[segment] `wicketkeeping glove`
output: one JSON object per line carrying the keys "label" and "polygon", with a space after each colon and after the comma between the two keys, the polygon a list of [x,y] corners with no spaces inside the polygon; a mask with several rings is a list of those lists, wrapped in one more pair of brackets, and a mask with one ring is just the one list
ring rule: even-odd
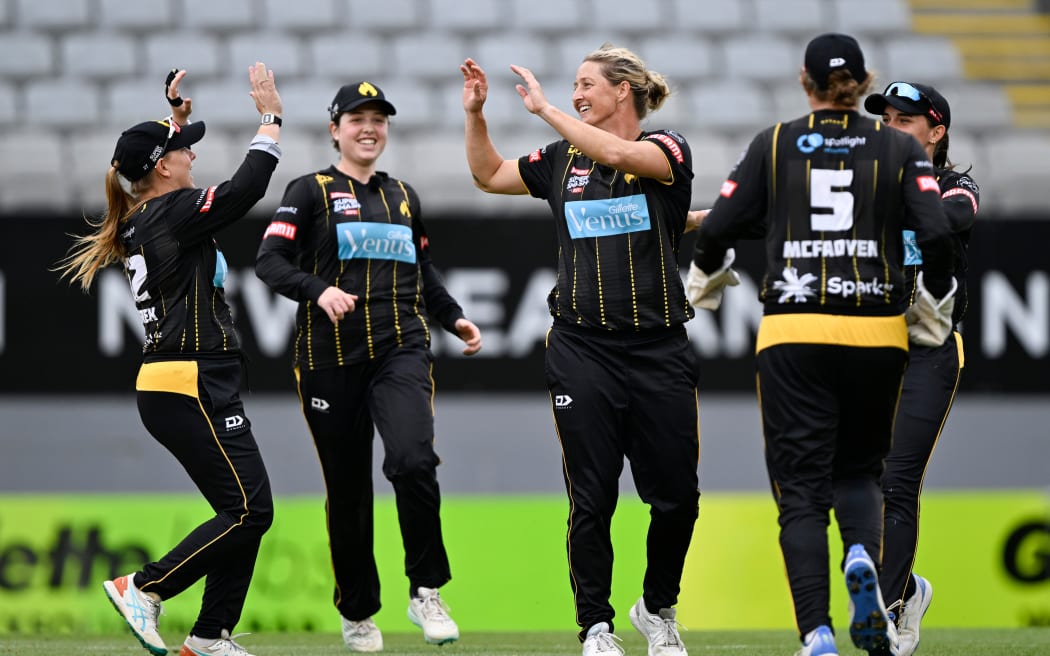
{"label": "wicketkeeping glove", "polygon": [[732,247],[726,251],[723,261],[722,267],[709,275],[692,262],[686,281],[686,292],[689,300],[694,307],[715,310],[720,306],[725,286],[737,286],[740,281],[738,274],[730,267],[735,259],[735,251]]}
{"label": "wicketkeeping glove", "polygon": [[952,317],[955,299],[954,297],[958,284],[953,277],[951,289],[941,300],[935,299],[925,286],[923,280],[923,273],[919,272],[916,283],[917,288],[914,303],[907,309],[905,314],[910,341],[919,346],[936,347],[944,343],[953,330]]}

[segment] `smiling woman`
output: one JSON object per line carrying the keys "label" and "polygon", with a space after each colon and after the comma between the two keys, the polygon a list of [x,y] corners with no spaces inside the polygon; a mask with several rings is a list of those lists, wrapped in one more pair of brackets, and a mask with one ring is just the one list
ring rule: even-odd
{"label": "smiling woman", "polygon": [[340,614],[344,640],[350,651],[379,651],[384,643],[372,616],[380,609],[380,585],[372,544],[373,502],[371,459],[374,430],[378,429],[386,451],[383,473],[393,484],[398,505],[410,588],[409,617],[422,628],[426,642],[441,644],[459,639],[459,628],[449,616],[437,590],[452,578],[442,535],[434,437],[432,360],[428,319],[433,319],[465,343],[464,355],[472,355],[481,348],[481,333],[448,293],[431,260],[418,196],[411,186],[376,169],[388,141],[390,120],[397,110],[377,85],[365,80],[340,87],[329,109],[331,141],[340,158],[335,165],[297,178],[288,187],[258,250],[257,275],[275,291],[297,302],[296,376],[302,407],[321,462],[327,496],[328,526],[335,579],[335,605]]}
{"label": "smiling woman", "polygon": [[641,596],[628,612],[633,625],[648,639],[650,653],[685,656],[675,617],[684,561],[698,512],[699,430],[697,400],[698,362],[683,326],[693,316],[678,273],[677,253],[685,228],[693,178],[691,152],[685,138],[671,130],[642,131],[640,120],[663,104],[670,91],[666,81],[629,50],[605,44],[585,57],[577,70],[571,100],[579,118],[571,117],[548,102],[538,81],[526,67],[510,67],[523,81],[516,87],[526,109],[551,125],[563,138],[516,160],[504,160],[490,140],[483,111],[489,86],[483,69],[470,58],[462,65],[467,158],[476,186],[489,193],[528,194],[547,200],[554,217],[559,249],[557,281],[547,300],[554,322],[547,341],[546,369],[553,414],[562,449],[565,484],[571,503],[567,544],[570,571],[584,656],[620,655],[610,601],[613,555],[609,534],[624,457],[629,458],[640,498],[651,506],[647,565]]}
{"label": "smiling woman", "polygon": [[[188,122],[193,100],[178,95],[185,70],[170,74],[164,90],[173,114],[164,120],[141,122],[120,134],[106,178],[107,209],[90,234],[79,238],[59,270],[87,291],[102,268],[122,261],[145,332],[144,356],[136,384],[138,411],[147,431],[177,458],[217,514],[194,529],[158,561],[146,563],[142,570],[103,583],[106,594],[143,646],[153,654],[168,653],[156,626],[162,600],[177,596],[203,577],[207,586],[198,616],[180,653],[222,656],[249,656],[231,637],[241,614],[263,534],[269,529],[273,514],[269,479],[239,395],[242,367],[240,343],[224,290],[228,268],[213,234],[240,219],[263,197],[281,153],[277,143],[279,124],[263,119],[240,168],[229,181],[204,189],[195,188],[190,170],[196,156],[190,148],[204,136],[205,124]],[[280,115],[282,105],[271,72],[258,62],[249,69],[250,93],[261,116]]]}

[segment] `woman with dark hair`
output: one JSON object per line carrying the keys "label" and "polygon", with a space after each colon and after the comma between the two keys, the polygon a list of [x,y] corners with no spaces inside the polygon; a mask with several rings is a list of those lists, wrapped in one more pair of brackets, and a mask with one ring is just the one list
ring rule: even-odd
{"label": "woman with dark hair", "polygon": [[[827,528],[834,508],[845,556],[843,568],[850,599],[849,633],[854,644],[872,654],[896,654],[897,638],[878,585],[882,539],[882,495],[879,483],[891,444],[894,416],[908,355],[908,338],[940,342],[946,338],[953,300],[952,244],[931,162],[916,140],[860,116],[857,109],[872,80],[857,40],[845,34],[823,34],[808,43],[799,79],[812,111],[805,116],[774,125],[757,135],[722,187],[718,199],[700,225],[686,289],[694,305],[717,308],[726,285],[735,283],[733,244],[740,238],[762,238],[766,247],[766,272],[759,290],[764,309],[756,344],[757,384],[762,415],[767,469],[779,513],[780,539],[802,645],[800,656],[837,654],[829,610],[830,590]],[[903,290],[904,229],[913,230],[925,256],[913,299]]]}
{"label": "woman with dark hair", "polygon": [[239,396],[242,372],[240,341],[223,291],[228,266],[212,235],[243,217],[263,197],[282,151],[277,144],[282,106],[272,73],[260,62],[249,69],[250,94],[262,119],[244,160],[230,180],[205,188],[195,187],[191,171],[196,155],[190,148],[204,136],[205,124],[189,122],[192,100],[178,96],[185,70],[170,76],[165,92],[174,113],[166,119],[137,124],[120,134],[106,177],[107,208],[90,234],[80,238],[59,269],[87,292],[100,269],[122,262],[145,330],[144,356],[136,383],[139,414],[148,432],[178,459],[216,514],[186,536],[164,556],[139,571],[103,582],[105,593],[144,647],[157,656],[168,652],[157,625],[162,601],[179,594],[202,578],[206,580],[200,613],[180,651],[181,656],[250,656],[231,636],[243,609],[262,536],[272,524],[273,512],[269,479]]}
{"label": "woman with dark hair", "polygon": [[[932,599],[932,584],[912,571],[917,550],[920,497],[925,472],[954,400],[964,362],[963,337],[955,328],[940,345],[910,344],[910,361],[905,375],[894,427],[893,444],[886,461],[882,484],[885,506],[883,569],[880,579],[881,591],[898,626],[899,656],[911,656],[919,644],[919,625]],[[864,101],[865,110],[882,117],[884,124],[914,136],[932,160],[943,203],[955,242],[955,279],[958,289],[950,325],[956,328],[963,319],[967,308],[967,248],[979,205],[979,188],[967,172],[958,172],[948,158],[950,107],[946,99],[933,87],[913,82],[899,81],[889,84],[882,94],[873,94]],[[923,253],[916,243],[914,231],[905,231],[904,290],[910,297],[916,294],[918,275],[923,263]]]}
{"label": "woman with dark hair", "polygon": [[291,181],[265,233],[257,254],[256,274],[273,290],[297,302],[294,370],[302,409],[320,461],[326,493],[326,520],[334,577],[333,603],[340,614],[345,645],[351,652],[381,652],[383,637],[373,618],[380,608],[380,583],[373,543],[374,499],[372,461],[374,434],[378,430],[385,452],[382,471],[393,487],[405,555],[404,568],[409,584],[408,618],[422,629],[425,642],[442,645],[459,639],[459,630],[438,590],[452,579],[440,514],[439,458],[435,450],[433,358],[429,323],[431,319],[464,342],[464,356],[481,350],[482,334],[447,290],[433,262],[420,199],[413,186],[377,168],[390,136],[390,118],[397,110],[376,83],[361,81],[341,86],[330,105],[328,130],[339,161]]}

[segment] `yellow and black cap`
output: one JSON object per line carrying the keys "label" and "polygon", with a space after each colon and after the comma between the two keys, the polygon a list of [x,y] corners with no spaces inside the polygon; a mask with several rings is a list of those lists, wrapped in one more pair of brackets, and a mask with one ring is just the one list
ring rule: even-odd
{"label": "yellow and black cap", "polygon": [[807,72],[821,90],[827,90],[829,83],[829,78],[832,72],[843,69],[848,70],[852,78],[861,83],[868,77],[863,53],[856,39],[849,35],[837,33],[826,33],[812,39],[807,46],[804,58],[804,65]]}
{"label": "yellow and black cap", "polygon": [[396,109],[386,98],[383,92],[379,87],[368,81],[363,81],[345,85],[340,88],[328,109],[332,121],[336,120],[340,114],[351,111],[367,103],[375,103],[385,115],[396,115]]}
{"label": "yellow and black cap", "polygon": [[121,175],[130,181],[136,181],[144,177],[155,167],[158,160],[166,153],[193,145],[203,138],[205,131],[205,125],[202,121],[180,126],[170,117],[168,118],[140,123],[124,131],[118,139],[111,161]]}
{"label": "yellow and black cap", "polygon": [[888,85],[882,94],[872,94],[865,99],[864,106],[867,111],[876,115],[882,115],[887,105],[891,106],[905,114],[926,116],[935,125],[942,125],[946,128],[950,128],[951,116],[950,107],[947,100],[933,87],[913,82],[897,81]]}

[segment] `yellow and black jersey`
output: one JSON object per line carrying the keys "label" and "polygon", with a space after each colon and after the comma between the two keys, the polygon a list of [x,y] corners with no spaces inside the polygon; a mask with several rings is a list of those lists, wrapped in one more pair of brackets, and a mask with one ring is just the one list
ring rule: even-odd
{"label": "yellow and black jersey", "polygon": [[[980,196],[979,188],[973,179],[965,172],[959,172],[949,169],[937,169],[936,174],[941,193],[943,207],[950,226],[955,244],[955,279],[958,284],[953,312],[953,324],[957,324],[964,319],[968,305],[968,292],[966,282],[966,272],[968,268],[968,244],[979,206]],[[916,243],[914,231],[906,230],[904,235],[905,255],[905,286],[910,302],[915,298],[917,274],[923,263],[922,251]]]}
{"label": "yellow and black jersey", "polygon": [[120,235],[127,253],[124,267],[145,332],[143,351],[148,360],[150,356],[193,355],[239,351],[240,343],[224,293],[227,264],[212,235],[242,217],[263,197],[278,159],[264,150],[250,149],[239,169],[230,180],[206,189],[180,189],[146,201],[121,225]]}
{"label": "yellow and black jersey", "polygon": [[773,126],[757,135],[722,187],[718,199],[698,231],[694,262],[708,273],[720,268],[725,251],[739,238],[765,238],[767,270],[759,291],[765,313],[814,313],[885,316],[903,314],[908,300],[903,274],[904,230],[911,230],[924,254],[924,283],[937,298],[950,289],[953,249],[933,167],[916,138],[852,111],[820,110],[795,120]]}
{"label": "yellow and black jersey", "polygon": [[650,140],[662,149],[670,166],[671,178],[668,182],[639,177],[596,163],[565,140],[550,144],[518,159],[519,174],[532,196],[547,200],[555,217],[558,250],[557,284],[548,297],[549,310],[555,319],[583,327],[606,330],[633,331],[684,324],[694,313],[686,299],[676,259],[691,199],[692,163],[690,147],[682,136],[670,130],[643,132],[637,138]]}
{"label": "yellow and black jersey", "polygon": [[[256,259],[256,274],[276,292],[298,302],[295,360],[300,367],[311,370],[368,361],[386,355],[391,349],[406,347],[429,348],[428,315],[453,334],[455,322],[464,315],[459,305],[448,293],[429,256],[429,241],[421,218],[419,197],[410,185],[379,171],[365,182],[351,178],[333,166],[292,180],[263,237]],[[315,301],[330,285],[357,296],[356,310],[334,325]]]}

